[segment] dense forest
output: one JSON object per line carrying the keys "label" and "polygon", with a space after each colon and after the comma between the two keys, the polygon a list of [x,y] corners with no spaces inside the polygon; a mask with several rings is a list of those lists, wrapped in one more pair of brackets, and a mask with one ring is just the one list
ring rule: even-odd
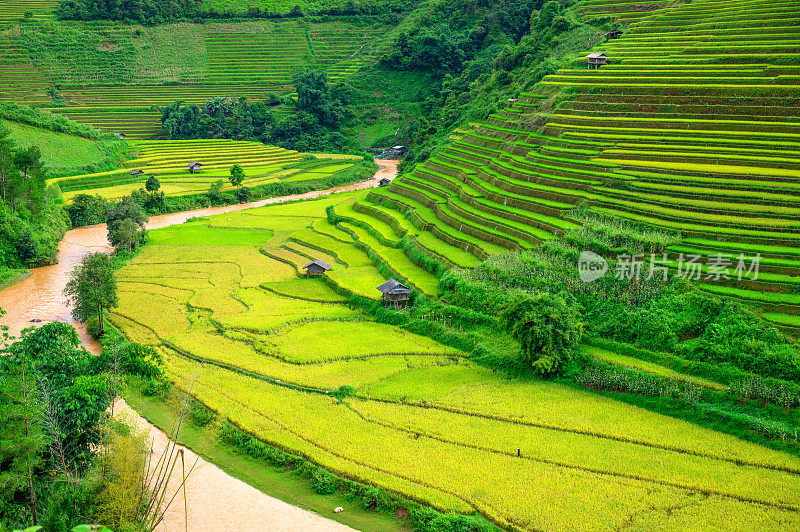
{"label": "dense forest", "polygon": [[248,103],[246,99],[214,98],[201,107],[178,102],[159,108],[161,115],[161,139],[216,139],[220,138],[258,141],[300,151],[337,152],[347,152],[356,149],[356,143],[341,132],[341,127],[349,113],[346,105],[350,100],[350,91],[346,84],[329,84],[325,73],[307,70],[294,76],[293,81],[297,96],[295,113],[280,119],[273,111],[272,107],[288,101],[273,94],[268,100]]}
{"label": "dense forest", "polygon": [[181,19],[224,18],[243,16],[250,18],[296,18],[308,15],[348,16],[357,15],[386,15],[399,13],[410,8],[414,4],[407,0],[399,0],[356,2],[349,0],[338,2],[327,2],[317,7],[305,10],[299,5],[288,2],[285,7],[271,9],[252,6],[242,9],[206,7],[202,0],[169,0],[165,1],[145,0],[100,1],[95,0],[61,0],[56,11],[58,17],[65,20],[100,20],[133,21],[149,24],[154,24]]}

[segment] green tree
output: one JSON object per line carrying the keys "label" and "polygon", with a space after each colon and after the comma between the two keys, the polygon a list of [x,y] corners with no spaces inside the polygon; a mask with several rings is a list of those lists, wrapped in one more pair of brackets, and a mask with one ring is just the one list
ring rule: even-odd
{"label": "green tree", "polygon": [[521,343],[521,360],[540,374],[556,374],[571,357],[575,346],[579,343],[582,336],[583,326],[579,319],[580,314],[577,309],[570,305],[562,296],[545,293],[525,295],[512,299],[503,310],[501,322],[511,336]]}
{"label": "green tree", "polygon": [[14,143],[10,135],[10,130],[0,125],[0,192],[4,205],[13,209],[14,204],[13,199],[13,194],[14,184],[19,180],[19,171],[15,163]]}
{"label": "green tree", "polygon": [[306,70],[293,76],[293,81],[298,97],[297,105],[299,109],[312,115],[322,125],[331,129],[338,129],[345,117],[346,110],[341,101],[333,98],[329,89],[327,74],[323,71]]}
{"label": "green tree", "polygon": [[160,182],[154,175],[150,175],[145,183],[145,189],[149,192],[157,192],[160,188]]}
{"label": "green tree", "polygon": [[230,170],[230,176],[229,180],[234,187],[239,187],[243,182],[245,177],[245,173],[242,167],[238,164],[234,164]]}
{"label": "green tree", "polygon": [[21,363],[10,364],[4,368],[3,377],[0,381],[0,443],[0,499],[10,500],[23,493],[30,513],[30,520],[35,525],[38,521],[37,482],[36,473],[43,464],[47,441],[42,430],[43,411],[37,395],[36,385],[31,375]]}
{"label": "green tree", "polygon": [[118,250],[125,250],[129,252],[133,250],[141,241],[139,226],[131,218],[127,218],[118,224],[117,224],[113,232],[113,240],[115,243],[115,248]]}
{"label": "green tree", "polygon": [[210,185],[208,194],[210,199],[212,203],[217,204],[222,203],[224,199],[222,193],[222,189],[224,185],[224,182],[221,178]]}
{"label": "green tree", "polygon": [[100,334],[104,333],[104,311],[118,306],[117,285],[114,276],[114,268],[108,255],[99,252],[87,255],[74,269],[64,291],[69,303],[73,305],[72,315],[83,323],[94,317],[98,318]]}
{"label": "green tree", "polygon": [[13,161],[18,170],[18,178],[15,188],[15,194],[18,203],[25,203],[36,210],[41,203],[42,197],[44,191],[46,174],[45,170],[44,163],[41,159],[41,150],[36,146],[31,146],[27,148],[16,150],[13,157]]}
{"label": "green tree", "polygon": [[[115,249],[130,249],[134,248],[142,243],[146,240],[146,233],[144,226],[148,219],[139,203],[135,200],[133,196],[126,196],[119,202],[111,206],[108,210],[107,226],[108,230],[108,240]],[[137,226],[136,237],[135,241],[131,247],[128,246],[129,242],[122,239],[128,235],[127,231],[122,231],[121,226],[127,220],[132,220]]]}
{"label": "green tree", "polygon": [[44,432],[50,443],[51,455],[49,461],[53,467],[61,471],[68,483],[72,483],[76,471],[89,467],[93,447],[99,440],[98,425],[110,403],[110,380],[108,375],[102,373],[95,356],[82,348],[75,328],[66,323],[55,322],[24,330],[21,338],[10,346],[6,352],[8,356],[0,357],[0,373],[7,374],[24,370],[35,382],[43,419],[42,424]]}
{"label": "green tree", "polygon": [[84,193],[75,195],[72,201],[65,209],[68,214],[73,227],[77,227],[102,223],[108,220],[109,203],[107,199],[99,195],[94,196]]}

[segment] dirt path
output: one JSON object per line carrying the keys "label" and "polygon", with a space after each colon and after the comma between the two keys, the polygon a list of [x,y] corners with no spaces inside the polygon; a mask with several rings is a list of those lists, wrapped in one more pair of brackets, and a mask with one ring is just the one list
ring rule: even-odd
{"label": "dirt path", "polygon": [[[341,531],[354,530],[349,527],[269,496],[228,474],[209,462],[199,459],[187,483],[187,498],[189,502],[189,531],[196,531]],[[30,277],[0,292],[0,305],[7,313],[2,322],[9,326],[11,334],[16,336],[24,328],[35,324],[30,320],[39,319],[42,323],[57,321],[68,322],[76,327],[85,346],[95,354],[100,348],[98,343],[89,337],[83,325],[74,321],[62,294],[70,273],[85,254],[100,251],[109,252],[105,224],[69,230],[59,245],[59,264],[33,269]],[[281,202],[315,198],[338,192],[352,191],[375,187],[382,177],[395,178],[397,161],[379,161],[382,167],[370,180],[337,188],[262,200],[256,202],[155,216],[150,218],[146,228],[153,229],[180,224],[192,217],[213,215],[243,210]],[[179,497],[170,509],[160,530],[167,532],[185,531],[183,500]],[[167,445],[168,439],[164,433],[133,412],[138,423],[148,425],[156,454]],[[124,401],[118,400],[114,411],[131,411]],[[194,463],[196,455],[187,449],[188,463]]]}

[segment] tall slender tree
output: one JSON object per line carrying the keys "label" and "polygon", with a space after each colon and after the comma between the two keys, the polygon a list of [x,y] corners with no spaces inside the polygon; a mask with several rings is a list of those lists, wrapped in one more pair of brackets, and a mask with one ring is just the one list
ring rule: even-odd
{"label": "tall slender tree", "polygon": [[105,332],[104,323],[104,311],[118,306],[117,285],[114,276],[114,268],[108,255],[99,252],[88,255],[75,267],[63,292],[73,307],[72,314],[77,319],[84,322],[94,317],[98,318],[100,335]]}

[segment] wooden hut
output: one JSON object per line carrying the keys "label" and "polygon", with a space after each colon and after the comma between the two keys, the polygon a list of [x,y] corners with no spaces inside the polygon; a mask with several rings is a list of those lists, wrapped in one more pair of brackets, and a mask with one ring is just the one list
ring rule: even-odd
{"label": "wooden hut", "polygon": [[306,265],[302,268],[306,271],[306,277],[314,277],[323,275],[327,271],[331,268],[331,264],[321,260],[316,259]]}
{"label": "wooden hut", "polygon": [[120,140],[125,140],[125,136],[123,133],[115,132],[112,134],[114,135]]}
{"label": "wooden hut", "polygon": [[599,67],[608,63],[608,57],[605,53],[596,52],[595,53],[591,53],[587,55],[588,65],[588,69],[598,69]]}
{"label": "wooden hut", "polygon": [[195,173],[199,173],[203,165],[202,163],[195,161],[193,161],[187,165],[189,169],[190,173],[194,174]]}
{"label": "wooden hut", "polygon": [[384,177],[378,181],[378,186],[381,187],[385,187],[390,185],[391,181],[389,178]]}
{"label": "wooden hut", "polygon": [[614,39],[619,37],[623,34],[622,30],[616,29],[604,34],[605,39]]}
{"label": "wooden hut", "polygon": [[393,305],[397,308],[406,306],[409,300],[410,288],[393,279],[392,278],[376,288],[382,293],[382,299],[384,303]]}
{"label": "wooden hut", "polygon": [[140,169],[134,169],[130,171],[129,174],[133,176],[138,176],[143,174],[144,172]]}

